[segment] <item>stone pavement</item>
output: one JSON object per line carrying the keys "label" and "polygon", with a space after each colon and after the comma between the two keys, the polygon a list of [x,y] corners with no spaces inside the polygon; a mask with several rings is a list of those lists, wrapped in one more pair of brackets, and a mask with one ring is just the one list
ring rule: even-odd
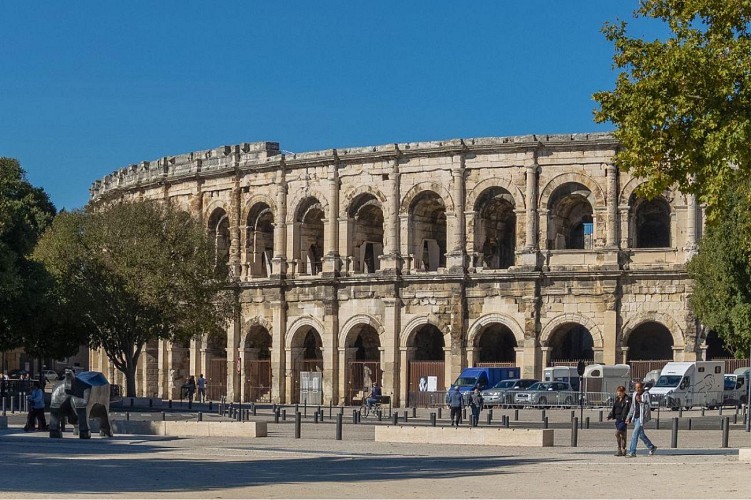
{"label": "stone pavement", "polygon": [[[737,446],[751,446],[751,435],[732,429],[730,442],[735,448],[719,449],[719,431],[694,431],[681,436],[680,449],[669,450],[670,431],[652,429],[650,436],[660,448],[657,455],[648,458],[642,447],[636,460],[612,456],[612,431],[603,429],[582,430],[579,448],[568,447],[569,433],[556,429],[556,448],[517,448],[457,445],[419,445],[374,443],[372,425],[345,426],[343,442],[333,440],[334,425],[305,423],[301,440],[292,439],[293,425],[269,424],[270,437],[244,441],[228,438],[178,438],[123,436],[107,439],[78,440],[69,431],[62,440],[51,440],[43,433],[24,434],[16,427],[0,433],[0,453],[6,466],[0,480],[0,498],[170,497],[175,498],[299,497],[376,498],[527,497],[596,498],[607,497],[676,498],[751,498],[751,464],[739,462]],[[640,489],[632,490],[632,478],[641,476]],[[85,475],[81,480],[74,475],[81,470]]]}

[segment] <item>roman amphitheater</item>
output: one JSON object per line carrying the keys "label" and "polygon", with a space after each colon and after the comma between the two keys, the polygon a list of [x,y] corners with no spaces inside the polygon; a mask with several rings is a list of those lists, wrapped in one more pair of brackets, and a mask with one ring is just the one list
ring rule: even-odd
{"label": "roman amphitheater", "polygon": [[[378,381],[397,404],[414,403],[420,394],[419,379],[429,377],[439,392],[467,366],[520,366],[524,377],[540,377],[543,367],[582,359],[602,363],[703,359],[707,343],[687,304],[692,287],[685,270],[703,229],[703,213],[694,196],[670,190],[652,201],[639,198],[636,189],[641,182],[616,168],[611,160],[619,144],[608,133],[467,139],[289,153],[272,142],[245,143],[138,163],[115,172],[94,183],[90,192],[94,200],[145,198],[175,202],[200,220],[217,246],[217,265],[224,269],[239,304],[224,338],[198,338],[185,345],[155,341],[145,348],[138,370],[138,392],[143,395],[179,399],[179,388],[188,375],[206,374],[211,399],[223,394],[236,401],[300,402],[320,379],[324,404],[348,403],[372,381]],[[90,365],[122,383],[103,354],[91,351]]]}

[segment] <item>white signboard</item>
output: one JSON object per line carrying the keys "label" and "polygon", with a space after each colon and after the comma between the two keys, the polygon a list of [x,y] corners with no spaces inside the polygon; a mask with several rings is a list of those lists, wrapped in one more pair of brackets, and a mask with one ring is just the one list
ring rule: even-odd
{"label": "white signboard", "polygon": [[438,377],[436,376],[428,376],[427,379],[427,391],[430,392],[435,392],[437,391],[437,387]]}

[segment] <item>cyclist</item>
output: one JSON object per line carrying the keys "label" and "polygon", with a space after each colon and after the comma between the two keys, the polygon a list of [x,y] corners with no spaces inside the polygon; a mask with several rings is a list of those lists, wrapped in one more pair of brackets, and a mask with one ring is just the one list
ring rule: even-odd
{"label": "cyclist", "polygon": [[376,382],[374,383],[370,393],[367,398],[366,402],[367,404],[368,410],[372,410],[373,406],[380,403],[381,394],[381,389]]}

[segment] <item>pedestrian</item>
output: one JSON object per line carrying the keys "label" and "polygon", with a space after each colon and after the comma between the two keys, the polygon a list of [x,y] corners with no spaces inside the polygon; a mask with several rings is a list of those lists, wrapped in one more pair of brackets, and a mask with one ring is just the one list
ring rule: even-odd
{"label": "pedestrian", "polygon": [[615,419],[615,426],[616,430],[615,434],[617,442],[617,450],[614,456],[622,456],[626,455],[627,426],[626,421],[631,405],[631,401],[626,392],[625,386],[617,386],[616,397],[613,403],[613,406],[607,418],[609,420]]}
{"label": "pedestrian", "polygon": [[461,423],[462,413],[463,398],[458,385],[453,387],[446,393],[446,403],[450,410],[452,426],[458,427]]}
{"label": "pedestrian", "polygon": [[471,417],[471,424],[473,427],[477,427],[479,423],[479,419],[480,413],[483,407],[483,398],[479,386],[475,386],[475,387],[469,398],[469,402],[471,409],[472,416]]}
{"label": "pedestrian", "polygon": [[198,392],[198,396],[199,402],[206,402],[206,380],[201,373],[197,381]]}
{"label": "pedestrian", "polygon": [[186,392],[187,394],[187,398],[190,403],[192,403],[193,398],[196,388],[196,384],[194,376],[191,375],[185,385]]}
{"label": "pedestrian", "polygon": [[44,411],[45,408],[44,393],[41,388],[41,384],[36,379],[33,383],[34,388],[31,393],[27,396],[30,406],[26,424],[24,428],[25,432],[30,432],[34,430],[36,421],[38,430],[46,430],[47,428]]}
{"label": "pedestrian", "polygon": [[650,398],[649,393],[644,391],[643,383],[639,382],[635,384],[635,393],[633,397],[631,407],[627,416],[626,423],[629,424],[633,422],[634,426],[630,443],[626,457],[631,458],[636,457],[636,449],[638,442],[640,438],[649,451],[649,455],[654,455],[657,449],[647,436],[643,427],[651,418]]}

